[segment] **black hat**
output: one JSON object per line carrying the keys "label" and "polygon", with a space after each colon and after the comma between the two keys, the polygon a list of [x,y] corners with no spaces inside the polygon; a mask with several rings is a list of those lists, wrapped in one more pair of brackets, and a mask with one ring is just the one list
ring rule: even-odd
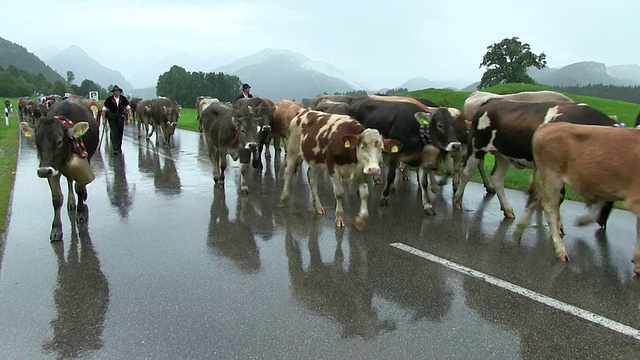
{"label": "black hat", "polygon": [[249,84],[245,83],[242,85],[242,90],[250,89],[251,87]]}
{"label": "black hat", "polygon": [[113,91],[120,90],[118,91],[123,92],[123,90],[119,87],[116,85],[115,84],[111,90],[111,92],[115,92]]}

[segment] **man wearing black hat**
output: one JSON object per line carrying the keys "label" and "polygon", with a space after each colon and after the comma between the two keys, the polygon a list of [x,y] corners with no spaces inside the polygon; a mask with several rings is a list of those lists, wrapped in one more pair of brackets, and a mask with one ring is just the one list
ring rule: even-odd
{"label": "man wearing black hat", "polygon": [[245,83],[245,84],[242,85],[242,91],[240,95],[236,98],[236,101],[242,98],[250,98],[254,97],[250,94],[250,89],[251,89],[250,85]]}
{"label": "man wearing black hat", "polygon": [[131,109],[128,100],[125,96],[121,95],[122,89],[115,85],[114,85],[111,91],[112,95],[105,99],[102,110],[103,120],[103,124],[106,124],[107,119],[109,121],[110,135],[113,153],[115,155],[119,155],[122,151],[121,147],[124,129],[124,120],[125,110],[128,112],[129,118],[133,118]]}

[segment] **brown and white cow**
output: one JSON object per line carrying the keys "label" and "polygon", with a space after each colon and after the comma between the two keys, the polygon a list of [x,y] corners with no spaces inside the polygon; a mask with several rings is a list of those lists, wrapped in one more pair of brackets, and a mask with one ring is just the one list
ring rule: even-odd
{"label": "brown and white cow", "polygon": [[[62,174],[67,178],[68,186],[67,210],[77,210],[76,222],[87,222],[88,212],[86,204],[87,194],[86,185],[93,180],[93,174],[88,163],[98,147],[98,124],[94,117],[84,106],[72,101],[63,101],[53,105],[47,118],[41,119],[34,128],[26,122],[21,122],[21,129],[25,136],[34,138],[40,163],[37,172],[38,177],[47,179],[50,187],[53,202],[54,214],[50,236],[50,241],[58,241],[62,239],[61,207],[64,201],[63,194],[60,187],[60,178]],[[71,189],[74,183],[78,199],[78,203]]]}
{"label": "brown and white cow", "polygon": [[257,132],[258,124],[261,119],[255,115],[244,115],[236,110],[222,104],[213,104],[202,112],[202,124],[209,155],[213,165],[213,173],[215,186],[224,188],[225,171],[227,166],[226,156],[230,155],[234,161],[239,160],[241,176],[240,187],[241,193],[248,194],[249,190],[247,182],[248,164],[251,159],[251,155],[257,147]]}
{"label": "brown and white cow", "polygon": [[[559,122],[545,124],[539,127],[532,139],[533,154],[537,169],[540,175],[539,194],[542,208],[549,225],[557,259],[564,262],[569,260],[560,231],[561,226],[559,209],[561,198],[560,193],[566,183],[571,185],[575,192],[584,199],[589,209],[589,213],[577,219],[577,225],[581,226],[595,222],[597,215],[607,202],[623,200],[625,207],[637,216],[637,242],[633,258],[635,274],[640,275],[640,167],[640,134],[634,129],[579,125]],[[525,214],[521,219],[514,234],[519,240],[528,224],[535,202],[531,198]]]}
{"label": "brown and white cow", "polygon": [[510,164],[520,169],[533,168],[533,155],[531,145],[531,140],[536,129],[545,122],[567,122],[590,125],[614,126],[615,122],[605,114],[585,104],[578,104],[571,102],[527,102],[507,100],[496,98],[487,101],[475,114],[470,132],[470,154],[462,174],[460,184],[454,196],[453,203],[455,209],[462,209],[462,199],[466,185],[486,154],[491,152],[495,157],[495,167],[491,178],[504,214],[508,218],[515,218],[514,211],[505,195],[504,188],[504,180]]}
{"label": "brown and white cow", "polygon": [[199,132],[202,132],[202,124],[201,120],[202,112],[208,107],[212,104],[221,102],[219,100],[219,99],[211,97],[212,96],[199,96],[196,98],[195,105],[197,113],[197,117]]}
{"label": "brown and white cow", "polygon": [[346,115],[329,114],[321,112],[304,109],[299,111],[297,116],[290,122],[284,185],[279,204],[283,206],[289,198],[289,190],[292,177],[299,163],[304,159],[309,164],[308,179],[312,194],[312,201],[316,214],[324,214],[324,209],[321,204],[317,188],[317,176],[319,169],[326,168],[330,175],[333,186],[336,203],[336,226],[343,227],[345,223],[342,202],[344,191],[342,179],[351,179],[358,187],[361,203],[359,212],[355,220],[355,225],[357,229],[361,230],[368,215],[368,209],[367,205],[369,192],[367,180],[367,175],[377,175],[380,171],[380,163],[382,159],[382,151],[398,152],[402,145],[396,140],[384,139],[376,129],[366,129],[356,120]]}

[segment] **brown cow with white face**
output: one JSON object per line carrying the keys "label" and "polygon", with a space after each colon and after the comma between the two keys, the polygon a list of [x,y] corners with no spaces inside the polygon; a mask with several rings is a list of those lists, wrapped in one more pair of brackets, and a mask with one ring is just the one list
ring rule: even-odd
{"label": "brown cow with white face", "polygon": [[299,111],[296,117],[290,122],[284,185],[280,200],[281,207],[288,200],[290,183],[294,172],[300,162],[304,159],[309,164],[308,179],[312,194],[313,204],[316,214],[324,214],[324,210],[321,204],[317,189],[317,173],[320,168],[326,168],[331,176],[336,202],[336,226],[341,227],[345,225],[342,201],[344,191],[342,179],[351,179],[357,184],[361,202],[360,210],[354,223],[357,229],[362,229],[368,214],[367,202],[369,193],[366,175],[376,175],[380,173],[380,165],[382,158],[382,151],[398,152],[402,145],[396,140],[384,139],[376,129],[366,129],[357,121],[349,116],[330,114],[305,109]]}
{"label": "brown cow with white face", "polygon": [[[571,185],[575,192],[584,199],[589,209],[589,213],[577,219],[577,225],[581,226],[593,223],[601,210],[608,202],[623,200],[625,207],[637,216],[637,243],[633,258],[635,274],[640,275],[640,167],[640,136],[637,129],[582,125],[558,122],[541,125],[533,135],[532,144],[535,163],[540,176],[539,192],[541,204],[550,229],[557,259],[564,262],[569,260],[560,232],[561,225],[559,208],[561,199],[560,193],[566,183]],[[514,236],[519,240],[529,221],[531,212],[535,206],[534,194],[529,201],[526,213],[519,222]]]}

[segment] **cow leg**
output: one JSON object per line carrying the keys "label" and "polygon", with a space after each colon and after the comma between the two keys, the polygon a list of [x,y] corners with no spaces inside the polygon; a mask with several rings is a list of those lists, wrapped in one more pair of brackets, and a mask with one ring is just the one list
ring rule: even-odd
{"label": "cow leg", "polygon": [[87,194],[86,185],[81,185],[76,182],[75,185],[75,191],[78,197],[77,214],[76,219],[78,223],[86,223],[88,219],[88,211],[87,207],[85,203],[87,199]]}
{"label": "cow leg", "polygon": [[604,202],[597,202],[599,203],[592,204],[588,206],[588,210],[587,214],[583,215],[576,220],[576,226],[584,226],[593,223],[596,219],[598,215],[604,207],[606,203]]}
{"label": "cow leg", "polygon": [[50,235],[50,241],[58,241],[62,240],[62,234],[63,236],[62,227],[61,216],[60,212],[64,199],[61,189],[60,184],[60,175],[56,175],[58,176],[49,177],[48,182],[51,192],[52,196],[52,200],[54,211],[54,218],[52,224],[52,229]]}
{"label": "cow leg", "polygon": [[428,169],[421,166],[418,170],[418,174],[420,178],[420,186],[422,193],[422,200],[423,210],[426,215],[432,216],[436,214],[431,203],[427,189],[429,184],[428,183],[428,178],[432,172]]}
{"label": "cow leg", "polygon": [[[453,205],[454,209],[462,210],[462,200],[465,189],[467,184],[480,164],[483,164],[482,159],[477,157],[474,152],[468,159],[464,169],[461,176],[460,183],[454,195],[453,201]],[[484,157],[484,154],[480,154],[479,156]]]}
{"label": "cow leg", "polygon": [[504,182],[509,165],[508,161],[503,155],[495,154],[495,164],[493,173],[491,179],[495,187],[495,189],[505,217],[508,218],[515,218],[514,211],[509,202],[505,194],[504,187]]}
{"label": "cow leg", "polygon": [[273,138],[271,131],[266,134],[266,136],[264,144],[265,158],[268,163],[271,159],[270,147],[270,143]]}
{"label": "cow leg", "polygon": [[280,158],[281,151],[280,144],[280,136],[276,134],[272,134],[273,143],[274,149],[275,157],[278,161]]}
{"label": "cow leg", "polygon": [[344,189],[341,176],[338,172],[331,175],[331,179],[333,187],[335,200],[336,200],[335,221],[336,227],[345,227],[343,203],[342,205],[344,194]]}
{"label": "cow leg", "polygon": [[[495,194],[496,192],[495,188],[488,176],[486,171],[486,167],[484,163],[484,157],[477,166],[483,181],[483,184],[488,194]],[[494,166],[494,170],[495,172],[495,168]]]}
{"label": "cow leg", "polygon": [[368,207],[369,189],[367,182],[360,182],[358,185],[358,192],[360,199],[360,209],[358,214],[355,219],[355,225],[356,229],[361,231],[363,229],[365,222],[369,215],[368,211]]}
{"label": "cow leg", "polygon": [[[241,193],[244,194],[248,194],[249,192],[249,188],[247,183],[247,179],[249,168],[249,164],[247,163],[242,162],[240,163],[241,183]],[[226,168],[226,163],[225,166]]]}
{"label": "cow leg", "polygon": [[292,153],[285,157],[284,182],[283,188],[278,206],[281,207],[285,206],[285,204],[289,197],[290,187],[290,183],[292,178],[294,174],[297,170],[298,164],[298,158],[299,157]]}
{"label": "cow leg", "polygon": [[[446,184],[450,177],[452,177],[454,166],[453,167],[454,161],[454,157],[451,153],[447,152],[442,161],[444,173],[444,176],[438,181],[437,182],[438,185],[442,186]],[[435,180],[435,176],[432,180],[433,181]]]}
{"label": "cow leg", "polygon": [[73,189],[73,180],[68,178],[67,177],[68,192],[67,209],[68,211],[72,211],[76,210],[76,200],[75,195]]}
{"label": "cow leg", "polygon": [[520,242],[523,235],[524,231],[530,223],[530,218],[538,203],[538,195],[534,192],[530,192],[527,203],[524,210],[523,214],[517,223],[514,231],[513,236],[516,241]]}
{"label": "cow leg", "polygon": [[220,149],[214,145],[209,148],[209,157],[212,163],[213,170],[214,186],[217,186],[224,189],[224,175],[221,171],[220,164]]}
{"label": "cow leg", "polygon": [[559,215],[560,199],[559,194],[561,189],[564,185],[563,181],[559,176],[559,174],[551,174],[547,177],[540,172],[542,192],[542,207],[549,226],[555,251],[556,257],[559,261],[565,262],[569,260],[563,240],[560,231]]}
{"label": "cow leg", "polygon": [[430,169],[425,169],[427,172],[429,178],[431,191],[435,194],[442,194],[442,190],[439,184],[435,174],[435,171]]}
{"label": "cow leg", "polygon": [[308,182],[311,190],[312,200],[312,204],[317,215],[321,215],[325,213],[320,201],[318,194],[317,183],[317,175],[318,169],[314,166],[310,165],[307,172]]}
{"label": "cow leg", "polygon": [[404,181],[408,181],[409,179],[408,171],[409,171],[408,167],[405,163],[401,162],[399,165],[398,169],[402,176],[402,180]]}
{"label": "cow leg", "polygon": [[397,155],[393,154],[389,156],[389,167],[387,175],[387,182],[382,192],[381,199],[381,206],[389,206],[389,194],[392,190],[393,184],[395,180],[396,173],[396,169],[398,168],[399,159]]}
{"label": "cow leg", "polygon": [[459,185],[460,181],[460,177],[462,169],[463,163],[463,159],[462,155],[458,155],[460,156],[453,157],[453,166],[452,181],[452,185],[453,193],[455,194]]}
{"label": "cow leg", "polygon": [[596,221],[602,228],[606,229],[607,221],[611,212],[613,208],[613,202],[607,202],[601,210],[600,213],[596,219]]}

